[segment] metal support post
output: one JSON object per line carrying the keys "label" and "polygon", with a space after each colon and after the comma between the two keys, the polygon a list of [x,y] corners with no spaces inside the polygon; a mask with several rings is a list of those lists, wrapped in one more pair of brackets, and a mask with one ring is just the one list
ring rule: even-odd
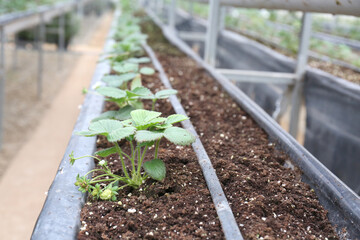
{"label": "metal support post", "polygon": [[205,46],[204,61],[213,66],[215,66],[216,60],[216,50],[218,35],[219,24],[220,8],[220,1],[218,0],[210,0],[210,6],[209,10],[207,28]]}
{"label": "metal support post", "polygon": [[176,19],[176,0],[171,0],[171,3],[169,7],[169,25],[170,29],[173,29],[171,30],[175,31]]}
{"label": "metal support post", "polygon": [[225,29],[226,20],[226,16],[227,8],[226,6],[221,6],[220,9],[220,19],[219,28],[219,32]]}
{"label": "metal support post", "polygon": [[18,64],[18,46],[17,41],[18,43],[18,36],[16,32],[14,35],[14,43],[13,58],[13,69],[16,69]]}
{"label": "metal support post", "polygon": [[65,46],[65,16],[63,12],[59,17],[59,20],[58,25],[59,23],[58,30],[58,68],[60,71],[63,67],[63,62]]}
{"label": "metal support post", "polygon": [[38,57],[38,72],[37,91],[37,95],[39,99],[41,99],[43,87],[43,62],[44,64],[43,57],[44,57],[43,54],[44,54],[43,49],[43,44],[45,40],[45,29],[44,14],[42,13],[40,13],[40,24],[38,30],[38,52],[39,50]]}
{"label": "metal support post", "polygon": [[311,15],[312,14],[304,12],[302,19],[301,37],[299,45],[297,60],[295,73],[296,77],[295,85],[293,89],[292,98],[292,106],[290,118],[290,123],[289,132],[295,139],[297,136],[299,124],[299,115],[302,102],[303,98],[303,93],[304,77],[306,70],[307,63],[308,57],[308,51],[311,34],[311,26],[312,22]]}
{"label": "metal support post", "polygon": [[77,14],[81,22],[81,19],[82,21],[84,11],[83,10],[83,4],[82,0],[77,0]]}
{"label": "metal support post", "polygon": [[6,40],[5,35],[5,30],[3,26],[0,26],[0,34],[1,34],[0,38],[1,43],[0,50],[0,149],[2,148],[3,134],[3,127],[4,115],[5,95],[5,83],[6,79],[5,72],[6,74],[5,67],[5,44]]}
{"label": "metal support post", "polygon": [[194,2],[191,0],[189,0],[188,3],[188,11],[191,17],[191,19],[194,15]]}
{"label": "metal support post", "polygon": [[164,16],[164,7],[165,5],[164,0],[158,0],[160,1],[159,4],[159,17],[163,22]]}
{"label": "metal support post", "polygon": [[152,6],[153,10],[156,14],[157,16],[158,14],[158,7],[159,3],[158,5],[158,0],[153,0],[153,2]]}

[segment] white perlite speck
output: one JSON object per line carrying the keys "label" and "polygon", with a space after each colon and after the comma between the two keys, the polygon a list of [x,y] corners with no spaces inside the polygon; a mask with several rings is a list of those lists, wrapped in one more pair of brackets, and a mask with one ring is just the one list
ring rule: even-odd
{"label": "white perlite speck", "polygon": [[128,212],[131,213],[135,213],[136,211],[136,209],[135,208],[132,208],[128,209]]}

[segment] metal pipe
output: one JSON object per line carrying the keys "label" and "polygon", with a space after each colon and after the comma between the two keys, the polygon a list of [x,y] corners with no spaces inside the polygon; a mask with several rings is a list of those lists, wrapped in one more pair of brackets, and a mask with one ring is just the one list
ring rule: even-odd
{"label": "metal pipe", "polygon": [[278,72],[260,71],[245,70],[229,69],[216,69],[217,71],[229,79],[238,82],[264,83],[275,84],[293,84],[295,79],[296,75],[292,73],[282,73]]}
{"label": "metal pipe", "polygon": [[159,18],[162,20],[164,20],[164,9],[165,5],[164,0],[160,0],[159,7]]}
{"label": "metal pipe", "polygon": [[[266,0],[221,0],[221,4],[224,5],[245,8],[255,8],[276,9],[280,9],[292,11],[314,12],[321,13],[342,14],[345,15],[360,16],[360,1],[338,0],[328,1],[330,0],[270,0],[272,1]],[[209,3],[209,0],[192,0],[201,3]]]}
{"label": "metal pipe", "polygon": [[194,2],[191,0],[188,2],[188,11],[191,17],[193,17],[194,13]]}
{"label": "metal pipe", "polygon": [[59,23],[58,30],[58,68],[60,71],[63,67],[63,63],[65,44],[65,17],[64,13],[59,16],[59,20],[58,25]]}
{"label": "metal pipe", "polygon": [[169,25],[170,29],[174,30],[175,32],[176,18],[176,0],[171,0],[171,3],[169,7]]}
{"label": "metal pipe", "polygon": [[17,45],[18,40],[18,36],[16,33],[14,36],[14,43],[13,58],[13,69],[16,69],[18,64],[18,43]]}
{"label": "metal pipe", "polygon": [[181,39],[193,41],[204,41],[205,39],[205,33],[201,32],[192,32],[178,31],[178,35]]}
{"label": "metal pipe", "polygon": [[5,31],[3,26],[0,26],[0,35],[1,33],[0,40],[1,44],[0,49],[0,149],[2,148],[3,134],[3,128],[4,114],[5,94],[5,83],[6,79],[5,74],[5,45],[5,40],[6,42],[5,35]]}
{"label": "metal pipe", "polygon": [[43,43],[45,40],[45,26],[44,17],[43,13],[40,13],[40,19],[41,19],[38,31],[38,52],[39,50],[38,57],[38,74],[37,89],[37,93],[38,99],[41,99],[42,95],[43,85],[43,57],[44,59],[43,52]]}
{"label": "metal pipe", "polygon": [[207,28],[205,46],[204,61],[213,66],[215,66],[216,60],[216,50],[218,35],[219,26],[220,4],[220,0],[210,0],[210,6],[209,10]]}
{"label": "metal pipe", "polygon": [[77,16],[78,16],[80,20],[82,20],[84,13],[83,8],[83,4],[82,0],[77,0],[77,6],[76,4],[77,8]]}
{"label": "metal pipe", "polygon": [[310,13],[303,13],[302,22],[301,36],[299,46],[295,73],[296,77],[295,84],[292,95],[292,106],[290,118],[290,123],[289,132],[295,139],[297,135],[299,119],[299,114],[303,99],[303,91],[304,77],[307,64],[308,56],[308,51],[311,34],[311,27],[312,21]]}

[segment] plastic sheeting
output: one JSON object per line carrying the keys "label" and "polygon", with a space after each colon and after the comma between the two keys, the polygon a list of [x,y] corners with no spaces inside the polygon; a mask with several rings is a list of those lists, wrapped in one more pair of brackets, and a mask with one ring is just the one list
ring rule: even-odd
{"label": "plastic sheeting", "polygon": [[307,71],[305,86],[305,96],[307,113],[305,142],[304,146],[316,157],[336,175],[346,183],[351,188],[360,195],[360,97],[360,87],[342,81],[320,71]]}
{"label": "plastic sheeting", "polygon": [[[358,194],[360,193],[360,86],[338,78],[319,70],[308,67],[305,77],[304,91],[307,115],[306,120],[305,147],[328,168]],[[222,68],[281,72],[294,72],[295,61],[280,54],[252,40],[228,31],[222,31],[218,40],[217,59],[217,67]],[[286,85],[264,84],[238,83],[237,85],[269,114],[273,114],[276,108],[276,103],[286,89]],[[206,33],[205,22],[188,16],[181,12],[177,17],[176,29],[180,31],[201,32]],[[203,56],[204,46],[204,41],[187,41],[187,43],[198,48],[199,54]]]}

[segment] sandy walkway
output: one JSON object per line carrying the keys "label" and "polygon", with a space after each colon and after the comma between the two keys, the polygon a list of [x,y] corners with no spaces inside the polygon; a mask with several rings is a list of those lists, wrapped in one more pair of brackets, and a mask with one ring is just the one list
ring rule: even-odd
{"label": "sandy walkway", "polygon": [[1,195],[0,202],[0,239],[14,240],[17,239],[21,240],[30,238],[35,223],[44,201],[46,197],[45,193],[48,189],[56,173],[59,163],[62,158],[78,115],[79,111],[78,106],[82,103],[83,99],[81,92],[82,88],[89,85],[98,57],[92,53],[97,52],[101,52],[111,21],[111,15],[107,14],[89,40],[86,46],[75,45],[72,49],[85,49],[90,50],[92,54],[82,55],[75,64],[71,73],[62,86],[61,90],[55,98],[37,126],[34,130],[30,138],[17,153],[11,164],[1,179],[0,186]]}

